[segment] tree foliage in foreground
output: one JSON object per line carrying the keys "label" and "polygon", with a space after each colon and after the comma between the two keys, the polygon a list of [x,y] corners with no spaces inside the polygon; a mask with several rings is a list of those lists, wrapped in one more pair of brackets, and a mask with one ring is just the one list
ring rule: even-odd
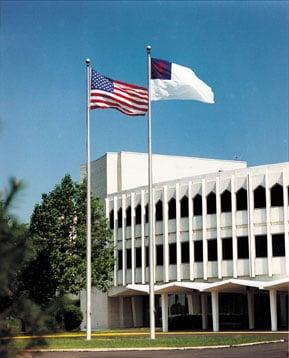
{"label": "tree foliage in foreground", "polygon": [[[30,224],[30,231],[33,242],[36,247],[36,258],[27,269],[27,274],[31,279],[31,294],[38,302],[43,303],[55,294],[55,290],[61,293],[77,293],[85,287],[86,281],[86,185],[75,183],[67,174],[61,181],[50,193],[42,195],[41,203],[35,205]],[[93,197],[91,201],[92,243],[92,281],[94,286],[104,291],[108,289],[111,283],[114,259],[112,237],[111,232],[108,228],[105,216],[99,200]],[[33,282],[36,276],[39,281],[38,290],[33,293]]]}
{"label": "tree foliage in foreground", "polygon": [[[14,345],[13,339],[9,338],[15,333],[10,322],[20,322],[27,327],[28,332],[39,336],[47,330],[47,317],[42,311],[39,306],[29,298],[25,291],[21,290],[22,283],[21,278],[24,269],[32,254],[32,250],[29,244],[29,232],[26,225],[20,224],[10,215],[9,211],[15,197],[21,186],[15,179],[11,179],[9,190],[6,195],[1,195],[0,200],[0,298],[0,356],[4,358],[13,357],[17,354],[17,350]],[[31,345],[32,341],[26,341],[28,347]],[[36,344],[41,341],[36,340],[32,343]]]}

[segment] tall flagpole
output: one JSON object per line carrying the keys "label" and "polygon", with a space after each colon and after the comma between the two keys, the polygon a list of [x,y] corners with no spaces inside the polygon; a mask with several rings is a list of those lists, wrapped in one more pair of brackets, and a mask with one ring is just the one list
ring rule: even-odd
{"label": "tall flagpole", "polygon": [[153,193],[152,186],[153,182],[152,169],[152,145],[151,112],[151,87],[150,83],[151,71],[151,46],[147,46],[147,59],[148,81],[148,144],[148,181],[149,203],[149,301],[150,323],[150,338],[155,340],[155,313],[154,280],[154,229],[153,206]]}
{"label": "tall flagpole", "polygon": [[86,143],[87,165],[87,239],[86,244],[87,250],[86,254],[87,264],[87,275],[86,279],[87,283],[86,298],[86,339],[89,340],[91,339],[91,171],[90,148],[90,90],[91,74],[90,59],[86,59],[87,79],[87,97],[86,120],[86,130],[87,128],[86,137]]}

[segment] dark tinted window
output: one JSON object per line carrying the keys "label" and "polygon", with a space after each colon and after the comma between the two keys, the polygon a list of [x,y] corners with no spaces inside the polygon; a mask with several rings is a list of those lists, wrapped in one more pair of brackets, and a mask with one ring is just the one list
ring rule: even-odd
{"label": "dark tinted window", "polygon": [[274,207],[279,207],[284,205],[283,202],[283,188],[280,184],[276,184],[271,188],[270,192],[271,200],[271,206]]}
{"label": "dark tinted window", "polygon": [[168,203],[168,219],[175,219],[176,217],[176,202],[175,198],[171,198]]}
{"label": "dark tinted window", "polygon": [[127,269],[131,269],[132,265],[131,254],[131,249],[127,249],[126,252],[127,265]]}
{"label": "dark tinted window", "polygon": [[162,221],[163,219],[163,205],[161,200],[159,200],[156,204],[155,211],[156,209],[155,213],[155,217],[156,221]]}
{"label": "dark tinted window", "polygon": [[238,211],[243,210],[247,210],[247,190],[243,189],[245,188],[241,188],[237,191],[236,196],[236,208]]}
{"label": "dark tinted window", "polygon": [[240,237],[237,237],[237,244],[238,258],[241,259],[248,259],[249,257],[249,249],[248,240],[248,236],[244,236]]}
{"label": "dark tinted window", "polygon": [[118,211],[118,228],[121,228],[122,226],[122,209],[121,207]]}
{"label": "dark tinted window", "polygon": [[176,264],[176,244],[174,243],[170,244],[169,245],[169,264]]}
{"label": "dark tinted window", "polygon": [[181,262],[184,263],[189,263],[189,242],[182,242],[181,245]]}
{"label": "dark tinted window", "polygon": [[202,215],[202,199],[201,195],[198,194],[194,197],[193,202],[193,215],[195,216]]}
{"label": "dark tinted window", "polygon": [[131,226],[131,207],[129,206],[126,210],[126,226]]}
{"label": "dark tinted window", "polygon": [[231,200],[231,192],[227,190],[225,190],[221,195],[221,212],[230,212],[232,211]]}
{"label": "dark tinted window", "polygon": [[265,208],[266,206],[266,197],[265,188],[262,186],[258,186],[254,191],[254,208]]}
{"label": "dark tinted window", "polygon": [[135,254],[136,266],[137,268],[141,267],[141,247],[137,247],[135,250]]}
{"label": "dark tinted window", "polygon": [[285,236],[282,232],[282,234],[273,234],[272,237],[272,244],[273,256],[276,257],[281,256],[279,257],[285,256]]}
{"label": "dark tinted window", "polygon": [[114,210],[111,210],[109,214],[109,217],[110,229],[113,229],[114,227]]}
{"label": "dark tinted window", "polygon": [[225,260],[231,260],[233,259],[232,242],[232,238],[223,238],[222,241],[222,259]]}
{"label": "dark tinted window", "polygon": [[148,223],[149,219],[149,208],[148,203],[145,207],[145,223]]}
{"label": "dark tinted window", "polygon": [[207,214],[215,214],[216,212],[216,194],[213,192],[211,192],[207,197]]}
{"label": "dark tinted window", "polygon": [[146,246],[145,249],[145,256],[146,266],[149,266],[149,257],[150,259],[149,252],[149,246]]}
{"label": "dark tinted window", "polygon": [[136,225],[141,224],[141,206],[142,205],[138,204],[135,209],[135,223]]}
{"label": "dark tinted window", "polygon": [[183,197],[180,201],[180,205],[181,217],[188,217],[189,213],[189,209],[188,207],[189,203],[188,202],[188,198],[187,196],[183,196]]}
{"label": "dark tinted window", "polygon": [[211,239],[207,241],[208,245],[208,261],[216,261],[217,259],[217,239]]}
{"label": "dark tinted window", "polygon": [[122,250],[118,250],[118,269],[121,270],[122,270],[123,266],[122,254]]}
{"label": "dark tinted window", "polygon": [[156,265],[163,265],[163,245],[157,245],[156,248]]}
{"label": "dark tinted window", "polygon": [[256,257],[267,257],[267,236],[265,235],[259,235],[255,236],[255,243],[256,253]]}
{"label": "dark tinted window", "polygon": [[201,240],[197,240],[199,241],[194,241],[194,261],[197,262],[202,262],[203,260],[203,241]]}

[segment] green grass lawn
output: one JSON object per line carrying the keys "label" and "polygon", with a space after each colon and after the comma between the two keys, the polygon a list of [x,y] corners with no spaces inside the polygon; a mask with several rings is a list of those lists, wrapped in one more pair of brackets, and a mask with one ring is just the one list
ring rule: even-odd
{"label": "green grass lawn", "polygon": [[[154,340],[151,340],[147,337],[93,337],[89,342],[84,338],[52,338],[46,339],[46,344],[39,346],[39,348],[50,349],[55,348],[60,349],[71,348],[69,349],[78,348],[123,348],[146,347],[186,347],[201,346],[224,345],[230,345],[244,343],[265,341],[268,340],[275,340],[281,338],[274,335],[243,335],[229,335],[223,334],[225,335],[209,335],[187,336],[166,336],[158,337]],[[23,340],[20,340],[15,343],[19,349],[25,348],[28,342]]]}

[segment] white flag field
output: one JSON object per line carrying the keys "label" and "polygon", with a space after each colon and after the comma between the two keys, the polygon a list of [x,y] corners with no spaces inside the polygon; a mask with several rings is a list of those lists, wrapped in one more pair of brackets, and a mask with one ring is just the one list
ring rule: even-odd
{"label": "white flag field", "polygon": [[151,67],[151,100],[156,101],[158,100],[189,99],[195,100],[207,103],[214,103],[214,94],[211,88],[199,78],[196,75],[191,69],[177,64],[162,60],[152,58]]}

